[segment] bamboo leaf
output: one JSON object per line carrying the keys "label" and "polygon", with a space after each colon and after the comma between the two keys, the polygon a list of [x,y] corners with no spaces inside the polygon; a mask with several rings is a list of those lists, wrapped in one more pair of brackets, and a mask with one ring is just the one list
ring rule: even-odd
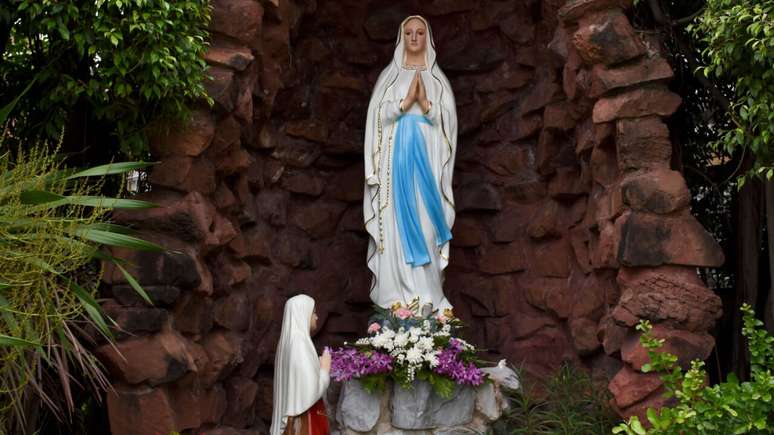
{"label": "bamboo leaf", "polygon": [[0,346],[14,346],[27,347],[38,346],[39,344],[34,342],[15,337],[10,336],[2,334],[0,334]]}
{"label": "bamboo leaf", "polygon": [[74,234],[85,239],[105,245],[147,251],[160,252],[165,250],[162,247],[153,243],[128,235],[97,229],[90,226],[81,226]]}
{"label": "bamboo leaf", "polygon": [[19,95],[18,95],[10,102],[4,106],[0,110],[0,125],[4,125],[8,117],[18,102],[31,88],[37,79],[38,75],[36,75]]}
{"label": "bamboo leaf", "polygon": [[109,338],[112,338],[112,334],[101,312],[101,309],[97,302],[84,288],[74,281],[70,280],[68,285],[75,295],[79,298],[87,313],[103,335]]}
{"label": "bamboo leaf", "polygon": [[149,305],[153,305],[151,300],[145,291],[142,287],[130,273],[123,267],[119,264],[116,263],[116,267],[120,269],[124,276],[127,281],[130,285]]}
{"label": "bamboo leaf", "polygon": [[125,173],[134,170],[145,168],[155,164],[151,162],[120,162],[118,163],[114,163],[98,166],[77,172],[66,177],[66,179],[71,179],[94,176],[101,176]]}
{"label": "bamboo leaf", "polygon": [[20,199],[23,205],[24,204],[30,205],[35,204],[42,204],[64,199],[66,197],[64,196],[45,191],[37,190],[25,190],[20,193]]}
{"label": "bamboo leaf", "polygon": [[53,208],[65,205],[77,205],[104,208],[117,208],[140,209],[157,207],[157,205],[146,201],[130,199],[114,198],[95,196],[64,196],[45,191],[35,190],[28,190],[22,192],[20,196],[22,203],[28,205],[47,204],[50,206],[45,208]]}

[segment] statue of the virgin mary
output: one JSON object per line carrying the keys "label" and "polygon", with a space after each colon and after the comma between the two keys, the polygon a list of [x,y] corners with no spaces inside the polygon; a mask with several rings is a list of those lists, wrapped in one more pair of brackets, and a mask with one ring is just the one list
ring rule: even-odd
{"label": "statue of the virgin mary", "polygon": [[454,96],[449,82],[437,63],[435,48],[429,23],[422,16],[409,16],[401,23],[392,60],[377,79],[368,109],[364,148],[365,168],[364,219],[370,238],[367,263],[373,274],[370,297],[378,305],[386,308],[397,302],[408,304],[417,296],[421,305],[428,303],[439,309],[452,308],[443,292],[443,272],[449,262],[449,244],[455,213],[452,191],[452,179],[457,137],[457,121]]}

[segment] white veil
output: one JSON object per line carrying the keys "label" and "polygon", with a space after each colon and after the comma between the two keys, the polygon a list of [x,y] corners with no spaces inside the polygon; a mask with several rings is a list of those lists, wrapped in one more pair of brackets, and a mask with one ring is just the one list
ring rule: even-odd
{"label": "white veil", "polygon": [[319,359],[310,335],[310,320],[316,304],[311,297],[302,294],[290,298],[285,305],[281,333],[276,352],[273,385],[273,409],[270,435],[281,435],[288,417],[302,414],[321,398],[330,379],[321,372]]}
{"label": "white veil", "polygon": [[[442,167],[438,169],[441,176],[440,186],[444,216],[449,228],[453,226],[455,215],[454,202],[452,190],[452,175],[457,143],[457,119],[454,95],[449,81],[437,63],[435,46],[430,25],[425,18],[413,14],[402,21],[399,28],[392,61],[380,74],[375,85],[369,104],[366,123],[364,148],[365,158],[365,178],[364,213],[365,227],[370,236],[367,260],[368,266],[375,278],[379,276],[379,264],[375,257],[378,247],[379,234],[378,217],[378,194],[380,187],[378,176],[383,157],[387,133],[379,134],[379,125],[386,126],[385,114],[381,107],[389,101],[399,100],[404,95],[394,95],[394,86],[404,60],[405,53],[404,26],[411,18],[421,19],[427,27],[426,64],[433,80],[424,83],[428,97],[433,105],[433,110],[439,109],[440,125],[435,125],[446,146],[443,151]],[[441,247],[440,269],[445,269],[448,264],[449,252],[449,242]],[[373,279],[371,292],[377,282]]]}

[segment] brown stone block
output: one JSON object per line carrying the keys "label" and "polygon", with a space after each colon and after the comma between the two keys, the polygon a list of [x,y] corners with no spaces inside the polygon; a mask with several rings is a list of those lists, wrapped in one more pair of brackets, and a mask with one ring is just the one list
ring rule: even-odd
{"label": "brown stone block", "polygon": [[318,159],[321,154],[320,148],[318,144],[302,139],[284,136],[286,137],[281,137],[278,144],[270,156],[290,166],[301,168],[306,168],[312,165]]}
{"label": "brown stone block", "polygon": [[205,60],[210,64],[230,68],[239,71],[244,71],[247,67],[255,59],[251,50],[245,47],[213,45],[208,48],[205,54]]}
{"label": "brown stone block", "polygon": [[573,344],[579,355],[583,356],[592,354],[602,347],[596,333],[597,321],[586,318],[571,318],[568,323],[569,329]]}
{"label": "brown stone block", "polygon": [[641,83],[668,80],[672,78],[674,74],[669,64],[663,57],[657,55],[655,56],[647,56],[633,62],[615,67],[609,68],[602,65],[595,65],[592,71],[592,82],[590,92],[590,96],[596,98],[609,91],[615,89],[627,87]]}
{"label": "brown stone block", "polygon": [[[150,299],[154,306],[168,306],[173,304],[177,299],[180,293],[179,287],[164,285],[155,286],[144,285],[143,289]],[[128,306],[142,306],[148,303],[136,292],[132,286],[128,285],[115,285],[111,287],[111,293],[116,300],[123,305]]]}
{"label": "brown stone block", "polygon": [[550,312],[561,318],[567,318],[570,314],[572,302],[568,295],[568,280],[565,278],[552,278],[529,276],[521,276],[519,282],[520,286],[524,289],[527,301],[534,307]]}
{"label": "brown stone block", "polygon": [[224,379],[242,360],[241,346],[243,340],[241,336],[232,332],[217,331],[209,334],[205,337],[202,343],[209,360],[205,370],[201,373],[201,377],[204,387],[207,388],[213,385],[218,381]]}
{"label": "brown stone block", "polygon": [[263,189],[254,197],[254,209],[257,217],[266,222],[274,226],[284,226],[287,221],[287,211],[289,199],[288,192],[278,189]]}
{"label": "brown stone block", "polygon": [[195,367],[193,359],[187,348],[186,340],[178,334],[173,332],[166,332],[148,337],[134,338],[117,343],[115,346],[107,344],[97,348],[96,353],[105,364],[112,375],[131,384],[146,382],[151,385],[157,385],[177,380]]}
{"label": "brown stone block", "polygon": [[591,259],[591,264],[594,269],[612,268],[619,268],[618,256],[621,237],[621,225],[612,223],[608,221],[603,221],[599,223],[599,232],[597,237],[592,237],[590,241]]}
{"label": "brown stone block", "polygon": [[169,156],[161,160],[158,165],[153,168],[150,178],[150,182],[154,185],[161,186],[184,192],[189,192],[196,191],[208,195],[215,191],[215,169],[213,165],[209,160],[201,158],[194,158],[182,156]]}
{"label": "brown stone block", "polygon": [[512,64],[506,61],[500,64],[495,70],[483,76],[476,83],[476,91],[485,93],[494,92],[505,89],[511,90],[518,89],[526,85],[532,80],[534,73],[531,69]]}
{"label": "brown stone block", "polygon": [[247,280],[251,274],[251,268],[247,263],[228,254],[227,251],[222,251],[210,261],[210,266],[213,271],[214,288],[217,294],[228,294],[232,292],[235,286]]}
{"label": "brown stone block", "polygon": [[156,433],[169,433],[177,429],[174,412],[171,405],[172,400],[163,389],[145,387],[147,386],[132,387],[121,385],[114,385],[114,389],[107,391],[107,403],[110,426],[110,432],[115,435],[146,435]]}
{"label": "brown stone block", "polygon": [[326,196],[340,201],[349,202],[362,202],[364,194],[364,169],[363,164],[358,163],[344,170],[337,172],[328,182],[326,188]]}
{"label": "brown stone block", "polygon": [[[669,353],[678,357],[678,363],[684,370],[688,370],[693,360],[703,361],[707,359],[715,345],[715,341],[711,334],[704,332],[695,333],[688,331],[671,328],[660,324],[655,324],[650,334],[655,338],[665,340],[659,351]],[[635,331],[630,331],[622,345],[621,356],[623,360],[637,370],[641,369],[642,365],[650,362],[647,350],[639,343],[640,333]]]}
{"label": "brown stone block", "polygon": [[537,114],[522,116],[517,110],[511,110],[500,116],[495,123],[499,137],[504,141],[515,141],[527,138],[539,132],[542,126],[542,116]]}
{"label": "brown stone block", "polygon": [[315,239],[328,237],[333,235],[338,225],[340,219],[346,209],[346,204],[336,201],[319,200],[312,203],[300,206],[291,212],[291,221],[298,227]]}
{"label": "brown stone block", "polygon": [[703,285],[692,268],[661,267],[655,268],[622,269],[619,273],[618,280],[622,293],[619,303],[613,311],[613,318],[622,325],[633,326],[641,319],[646,319],[679,329],[702,332],[712,328],[722,312],[722,305],[719,297]]}
{"label": "brown stone block", "polygon": [[309,238],[298,230],[289,230],[275,233],[271,243],[271,251],[273,258],[281,263],[295,268],[310,269],[317,267],[318,263],[314,255]]}
{"label": "brown stone block", "polygon": [[451,242],[453,246],[464,247],[475,247],[481,245],[484,232],[484,229],[478,226],[476,219],[468,218],[458,218],[452,228],[453,238]]}
{"label": "brown stone block", "polygon": [[465,185],[458,189],[456,203],[456,209],[458,213],[465,211],[477,210],[490,211],[502,210],[502,201],[499,191],[491,184],[483,182],[477,182]]}
{"label": "brown stone block", "polygon": [[264,10],[260,2],[252,0],[213,0],[210,25],[210,30],[232,37],[250,46],[256,46],[260,41],[261,30]]}
{"label": "brown stone block", "polygon": [[569,276],[570,270],[571,247],[568,238],[563,238],[556,240],[543,241],[531,244],[531,255],[529,256],[530,264],[529,268],[530,272],[539,276],[565,278]]}
{"label": "brown stone block", "polygon": [[610,314],[606,314],[599,322],[597,332],[597,336],[602,344],[605,354],[612,355],[619,352],[630,328],[619,325],[614,318]]}
{"label": "brown stone block", "polygon": [[562,200],[574,199],[588,193],[591,187],[588,180],[583,178],[580,171],[575,168],[569,167],[561,167],[556,169],[556,172],[549,182],[548,188],[548,192],[551,197]]}
{"label": "brown stone block", "polygon": [[544,113],[543,123],[545,128],[549,128],[566,131],[571,129],[575,126],[576,122],[573,117],[572,108],[570,107],[568,102],[560,102],[558,103],[553,103],[546,106]]}
{"label": "brown stone block", "polygon": [[656,266],[664,264],[670,264],[705,267],[720,267],[724,261],[724,256],[722,250],[718,244],[693,216],[688,215],[671,217],[654,215],[638,212],[633,212],[623,223],[620,246],[618,256],[621,263],[628,266]]}
{"label": "brown stone block", "polygon": [[234,79],[234,73],[231,69],[215,66],[210,66],[205,73],[207,77],[203,83],[208,95],[213,99],[218,109],[223,112],[229,113],[234,109],[238,92],[238,88]]}
{"label": "brown stone block", "polygon": [[506,244],[495,244],[479,248],[481,250],[479,268],[482,272],[489,274],[499,274],[519,271],[526,269],[526,261],[523,247],[521,241],[517,241]]}
{"label": "brown stone block", "polygon": [[177,330],[184,333],[199,336],[205,334],[212,328],[213,322],[213,302],[211,298],[188,293],[184,295],[177,303],[174,310],[174,325]]}
{"label": "brown stone block", "polygon": [[598,183],[603,186],[609,187],[618,181],[619,173],[619,168],[616,153],[616,147],[607,145],[605,146],[596,146],[593,150],[590,159],[590,166],[592,178]]}
{"label": "brown stone block", "polygon": [[611,381],[608,387],[614,397],[615,403],[618,407],[624,408],[632,405],[642,400],[661,387],[663,383],[657,373],[644,373],[634,370],[626,364]]}
{"label": "brown stone block", "polygon": [[584,16],[597,11],[608,9],[629,9],[632,5],[632,0],[569,0],[558,11],[559,18],[567,23],[570,23],[578,20]]}
{"label": "brown stone block", "polygon": [[646,51],[645,46],[634,31],[625,15],[619,11],[611,10],[585,16],[580,20],[579,28],[572,37],[573,42],[583,60],[588,64],[600,64],[611,65],[623,62],[642,56]]}
{"label": "brown stone block", "polygon": [[565,332],[558,328],[545,327],[522,340],[515,341],[505,346],[504,353],[508,360],[519,367],[523,367],[527,374],[544,379],[551,377],[565,361],[573,364],[580,364],[578,356]]}
{"label": "brown stone block", "polygon": [[593,107],[593,119],[595,123],[602,123],[624,118],[633,118],[657,115],[666,117],[672,115],[681,104],[682,98],[665,87],[654,85],[648,85],[619,93],[613,96],[600,98]]}
{"label": "brown stone block", "polygon": [[255,407],[255,398],[258,392],[258,384],[250,379],[241,377],[232,377],[226,383],[226,389],[228,400],[228,406],[223,417],[223,423],[233,427],[245,427],[253,423]]}
{"label": "brown stone block", "polygon": [[128,334],[133,334],[152,333],[160,331],[166,323],[168,318],[168,313],[166,310],[144,306],[124,306],[120,305],[113,300],[109,299],[101,303],[104,313],[116,323],[118,327],[113,327],[119,334],[119,338],[124,337]]}
{"label": "brown stone block", "polygon": [[618,120],[616,124],[616,142],[618,150],[619,165],[621,170],[639,169],[668,168],[672,152],[672,147],[667,126],[657,117],[645,117],[647,118],[624,119]]}
{"label": "brown stone block", "polygon": [[255,313],[252,305],[244,293],[234,293],[216,300],[214,307],[214,320],[216,324],[228,329],[235,331],[244,331],[249,327],[250,317]]}
{"label": "brown stone block", "polygon": [[296,120],[287,122],[284,126],[284,133],[290,136],[302,138],[314,142],[325,142],[328,137],[328,125],[316,119],[304,119],[302,120]]}
{"label": "brown stone block", "polygon": [[175,415],[176,428],[180,431],[187,429],[197,429],[203,425],[220,423],[226,409],[227,403],[226,392],[219,383],[207,390],[194,385],[183,386],[175,384],[166,387]]}
{"label": "brown stone block", "polygon": [[241,236],[243,237],[245,246],[243,258],[247,258],[256,259],[261,262],[266,263],[270,262],[272,247],[271,241],[274,232],[270,226],[263,222],[258,222],[255,226],[242,230]]}
{"label": "brown stone block", "polygon": [[194,157],[199,155],[211,145],[215,132],[215,124],[212,114],[208,111],[198,110],[193,112],[191,118],[186,122],[181,121],[177,124],[151,138],[150,143],[151,152],[155,155],[163,157],[170,156],[185,156]]}
{"label": "brown stone block", "polygon": [[531,219],[527,227],[527,235],[532,239],[539,240],[543,239],[561,237],[561,229],[559,225],[559,221],[560,207],[559,203],[551,199],[546,199],[535,215]]}
{"label": "brown stone block", "polygon": [[621,186],[623,202],[635,210],[661,214],[666,214],[687,208],[690,204],[691,196],[682,174],[676,171],[666,170],[656,170],[631,175],[623,180]]}

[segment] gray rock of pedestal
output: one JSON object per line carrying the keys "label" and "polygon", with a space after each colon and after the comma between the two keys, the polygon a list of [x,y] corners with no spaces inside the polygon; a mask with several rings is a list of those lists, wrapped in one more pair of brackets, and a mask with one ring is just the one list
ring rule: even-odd
{"label": "gray rock of pedestal", "polygon": [[440,427],[449,427],[467,424],[472,420],[476,397],[475,390],[469,386],[456,386],[450,399],[444,399],[437,395],[429,383],[415,381],[412,389],[406,389],[396,385],[393,389],[391,404],[392,404],[392,425],[397,428],[410,430],[423,429],[430,429]]}
{"label": "gray rock of pedestal", "polygon": [[360,432],[369,432],[374,428],[380,416],[381,410],[380,411],[382,394],[371,394],[364,390],[360,382],[356,380],[352,380],[344,383],[339,397],[336,418],[341,427],[345,427]]}
{"label": "gray rock of pedestal", "polygon": [[476,410],[482,414],[491,421],[498,419],[501,415],[501,408],[497,401],[497,396],[495,392],[495,384],[488,382],[478,386],[476,393]]}

